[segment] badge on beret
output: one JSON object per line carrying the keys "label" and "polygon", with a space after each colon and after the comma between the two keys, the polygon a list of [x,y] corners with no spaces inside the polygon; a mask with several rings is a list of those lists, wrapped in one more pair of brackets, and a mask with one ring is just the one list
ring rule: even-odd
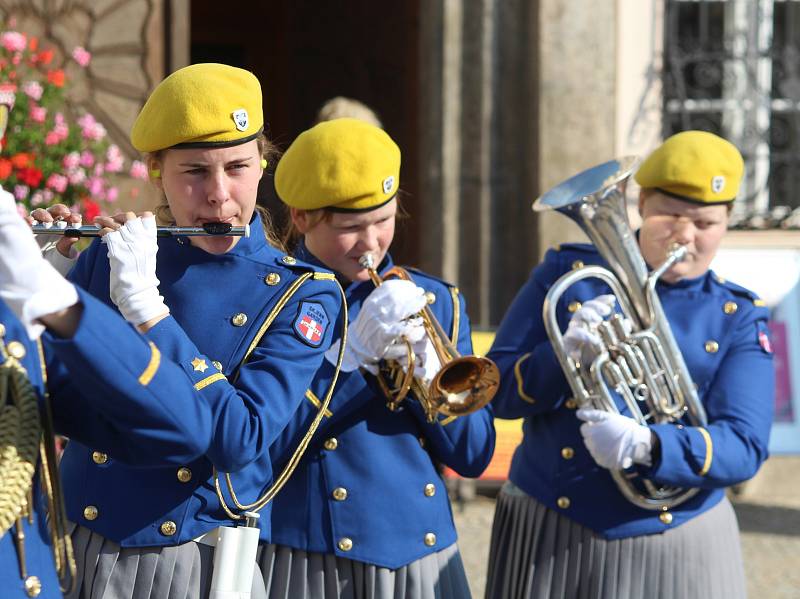
{"label": "badge on beret", "polygon": [[384,194],[390,193],[394,186],[395,178],[394,176],[389,176],[384,179],[382,185]]}
{"label": "badge on beret", "polygon": [[244,109],[239,109],[232,112],[232,117],[236,126],[237,130],[242,131],[247,130],[248,126],[248,112]]}
{"label": "badge on beret", "polygon": [[725,177],[720,175],[712,178],[711,186],[713,193],[718,194],[724,189],[725,185]]}
{"label": "badge on beret", "polygon": [[323,306],[316,302],[309,302],[305,301],[301,303],[293,328],[296,334],[303,342],[312,347],[318,347],[321,345],[324,335],[329,323],[329,319]]}

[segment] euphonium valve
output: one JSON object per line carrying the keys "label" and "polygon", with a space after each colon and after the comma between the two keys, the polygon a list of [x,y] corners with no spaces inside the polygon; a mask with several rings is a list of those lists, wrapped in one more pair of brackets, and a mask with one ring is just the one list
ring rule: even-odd
{"label": "euphonium valve", "polygon": [[[418,358],[414,354],[411,344],[404,339],[407,355],[407,368],[395,360],[384,360],[379,368],[378,381],[387,398],[387,406],[392,410],[397,409],[409,392],[418,400],[424,409],[429,422],[435,422],[438,415],[454,418],[472,413],[482,408],[491,401],[499,385],[499,370],[493,361],[485,357],[475,356],[462,356],[442,328],[430,309],[427,305],[417,316],[421,318],[427,336],[433,346],[442,367],[426,387],[414,374]],[[360,258],[359,263],[368,271],[370,278],[377,288],[385,280],[391,278],[412,279],[406,270],[400,267],[394,267],[385,273],[383,278],[376,272],[373,254],[367,253]]]}

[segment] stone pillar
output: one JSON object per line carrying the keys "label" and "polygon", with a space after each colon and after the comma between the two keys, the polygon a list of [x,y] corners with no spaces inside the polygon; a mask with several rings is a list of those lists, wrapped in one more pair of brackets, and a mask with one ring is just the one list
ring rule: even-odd
{"label": "stone pillar", "polygon": [[525,279],[535,258],[535,219],[529,208],[535,196],[536,151],[535,38],[529,34],[537,17],[533,4],[522,0],[479,0],[467,3],[456,0],[422,0],[420,11],[425,17],[421,25],[420,200],[422,267],[458,284],[467,296],[473,327],[496,325],[517,289]]}
{"label": "stone pillar", "polygon": [[[584,169],[615,157],[616,57],[615,33],[616,29],[616,0],[539,0],[540,15],[539,39],[540,43],[539,116],[540,170],[539,185],[542,192]],[[549,247],[564,242],[585,239],[578,227],[560,214],[548,213],[542,215],[539,225],[539,248],[542,253]]]}

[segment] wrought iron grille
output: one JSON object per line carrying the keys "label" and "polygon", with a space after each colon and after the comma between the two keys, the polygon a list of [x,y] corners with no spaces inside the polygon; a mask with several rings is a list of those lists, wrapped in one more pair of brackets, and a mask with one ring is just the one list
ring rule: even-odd
{"label": "wrought iron grille", "polygon": [[699,129],[711,131],[729,139],[740,148],[747,164],[742,193],[733,213],[734,224],[742,228],[800,228],[800,0],[667,0],[665,7],[664,64],[664,136],[686,129]]}

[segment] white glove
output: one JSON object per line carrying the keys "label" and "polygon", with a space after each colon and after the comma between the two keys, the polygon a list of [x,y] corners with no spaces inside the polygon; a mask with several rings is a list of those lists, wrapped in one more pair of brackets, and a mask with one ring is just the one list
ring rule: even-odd
{"label": "white glove", "polygon": [[[406,339],[413,344],[420,341],[425,334],[420,318],[412,317],[426,305],[425,291],[409,280],[392,279],[386,281],[369,294],[362,304],[361,309],[355,320],[348,326],[348,336],[342,364],[342,371],[349,372],[362,366],[372,373],[377,373],[376,363],[383,359],[398,359],[406,354],[406,346],[402,340]],[[335,364],[339,354],[339,340],[330,347],[325,355],[329,362]]]}
{"label": "white glove", "polygon": [[117,230],[103,236],[103,242],[107,244],[110,267],[110,297],[126,320],[136,326],[157,317],[168,314],[169,310],[158,290],[159,281],[156,275],[157,233],[155,217],[151,216],[144,218],[134,218],[129,220]]}
{"label": "white glove", "polygon": [[9,307],[24,325],[30,338],[37,339],[45,327],[36,321],[39,317],[65,309],[77,303],[79,299],[74,286],[63,278],[49,263],[44,260],[28,224],[18,214],[15,199],[10,193],[0,189],[0,297]]}
{"label": "white glove", "polygon": [[[442,366],[433,344],[429,336],[426,333],[420,340],[412,344],[412,348],[415,356],[414,373],[414,377],[420,379],[425,386],[429,385]],[[403,354],[397,359],[407,373],[408,367],[407,353],[404,348]]]}
{"label": "white glove", "polygon": [[568,325],[567,330],[562,339],[565,349],[570,357],[577,362],[588,366],[603,350],[603,344],[600,338],[596,333],[597,327],[603,321],[606,316],[610,315],[616,302],[615,296],[610,294],[599,296],[582,304],[572,317]]}
{"label": "white glove", "polygon": [[649,427],[640,424],[630,417],[600,410],[583,408],[577,411],[577,417],[585,422],[579,427],[585,444],[595,461],[601,466],[608,469],[623,469],[631,467],[635,463],[642,464],[647,466],[651,465],[651,432]]}
{"label": "white glove", "polygon": [[[77,261],[79,254],[74,245],[69,246],[69,256],[63,255],[56,246],[62,237],[55,235],[38,234],[34,236],[36,241],[45,260],[51,264],[61,275],[66,276]],[[73,227],[80,227],[82,222],[72,223],[68,223],[62,220],[54,221],[38,221],[31,214],[31,217],[37,225],[41,225],[47,228],[54,228],[64,229],[68,226]]]}

